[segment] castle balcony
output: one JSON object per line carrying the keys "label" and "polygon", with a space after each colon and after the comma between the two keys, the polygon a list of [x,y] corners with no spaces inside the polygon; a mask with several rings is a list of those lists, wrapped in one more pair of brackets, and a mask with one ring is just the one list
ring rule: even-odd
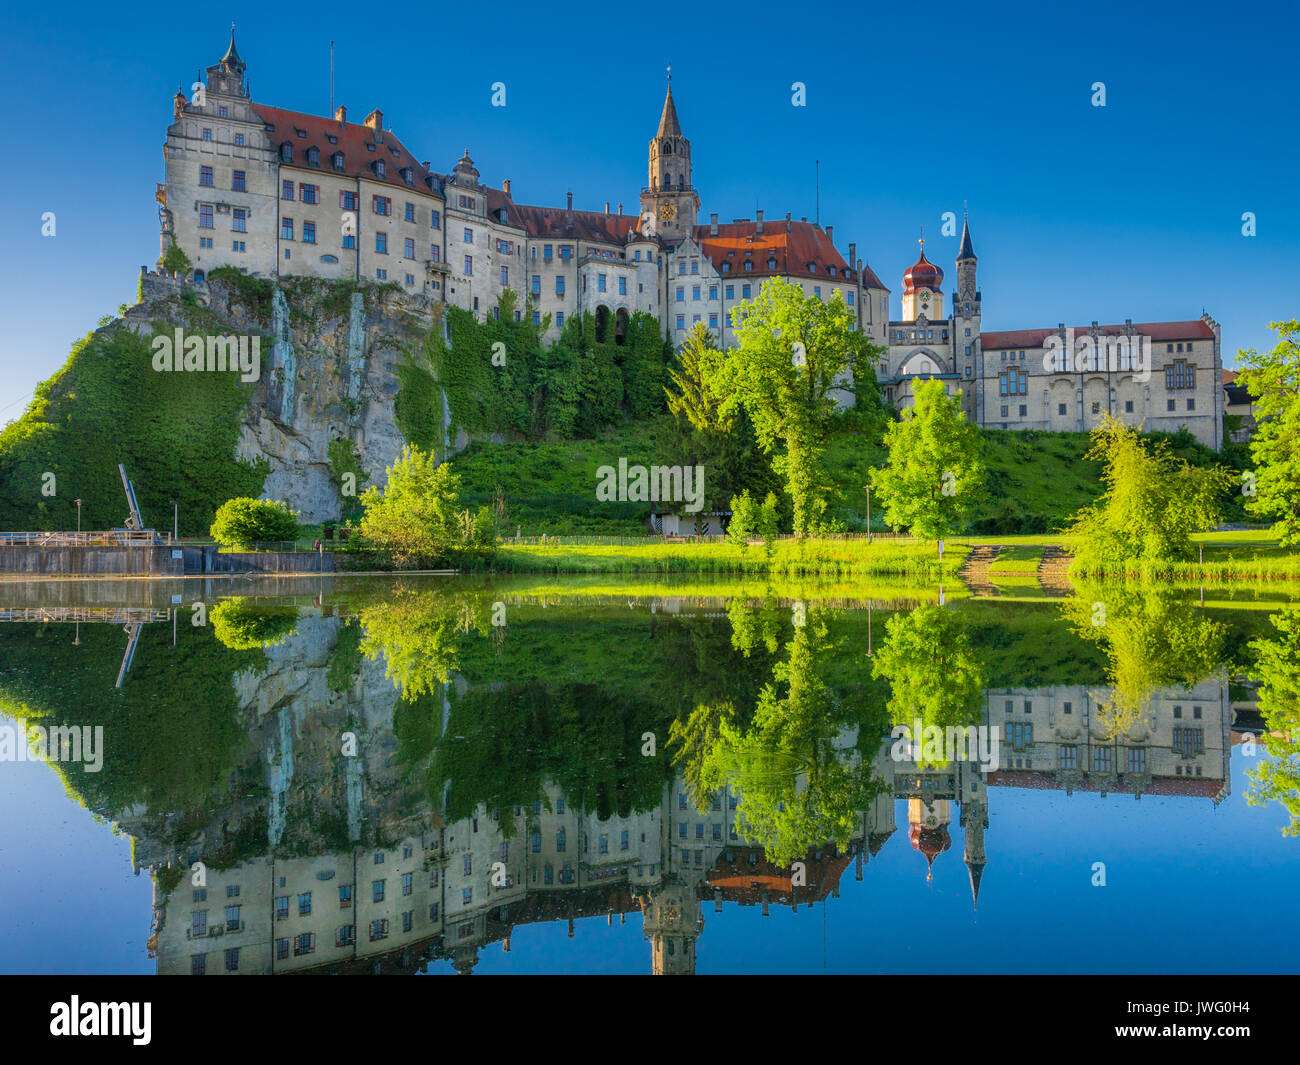
{"label": "castle balcony", "polygon": [[663,193],[679,193],[696,192],[694,185],[672,185],[670,186],[642,187],[641,195],[655,195]]}
{"label": "castle balcony", "polygon": [[450,267],[446,262],[430,260],[426,260],[426,274],[431,274],[450,275]]}
{"label": "castle balcony", "polygon": [[166,185],[163,183],[157,183],[155,197],[157,202],[165,206],[167,202],[167,196]]}

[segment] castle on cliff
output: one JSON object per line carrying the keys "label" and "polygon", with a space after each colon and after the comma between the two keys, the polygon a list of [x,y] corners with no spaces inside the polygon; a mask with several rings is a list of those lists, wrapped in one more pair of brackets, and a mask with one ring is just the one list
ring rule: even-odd
{"label": "castle on cliff", "polygon": [[799,285],[810,298],[844,300],[859,328],[886,350],[875,370],[887,401],[905,408],[918,380],[941,379],[976,423],[987,428],[1088,431],[1107,413],[1151,431],[1189,430],[1210,447],[1223,444],[1223,390],[1219,324],[1207,315],[1192,320],[985,331],[969,220],[963,221],[956,289],[944,297],[944,271],[921,253],[904,275],[898,318],[890,317],[890,292],[849,242],[844,255],[835,246],[833,228],[790,216],[699,220],[702,201],[692,179],[692,142],[684,136],[670,82],[657,128],[649,142],[647,176],[634,209],[575,210],[570,192],[564,207],[517,204],[508,179],[498,187],[484,183],[467,149],[447,174],[418,159],[373,110],[358,124],[341,105],[332,116],[311,115],[253,102],[232,28],[229,48],[188,96],[178,88],[165,144],[165,181],[158,186],[162,252],[178,244],[192,262],[196,282],[224,264],[263,278],[302,275],[396,284],[409,293],[488,316],[508,288],[517,294],[516,319],[528,314],[553,341],[571,316],[590,313],[619,340],[635,312],[652,314],[675,346],[702,323],[724,349],[735,342],[731,312],[774,276]]}

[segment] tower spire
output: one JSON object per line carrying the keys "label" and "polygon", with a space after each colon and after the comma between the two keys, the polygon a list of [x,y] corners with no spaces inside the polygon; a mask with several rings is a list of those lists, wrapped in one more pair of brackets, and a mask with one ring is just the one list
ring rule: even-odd
{"label": "tower spire", "polygon": [[968,218],[968,212],[964,211],[963,229],[960,249],[957,258],[958,263],[964,260],[974,260],[977,258],[973,250],[970,236]]}
{"label": "tower spire", "polygon": [[661,138],[670,136],[675,137],[681,137],[681,129],[671,90],[671,67],[669,65],[667,75],[668,85],[658,130],[657,136]]}

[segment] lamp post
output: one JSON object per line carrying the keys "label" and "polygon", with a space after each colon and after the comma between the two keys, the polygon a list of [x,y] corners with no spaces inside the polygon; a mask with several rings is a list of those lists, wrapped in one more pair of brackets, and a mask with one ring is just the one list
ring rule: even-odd
{"label": "lamp post", "polygon": [[871,488],[869,484],[865,486],[866,494],[866,512],[868,539],[868,544],[872,544],[871,515]]}
{"label": "lamp post", "polygon": [[173,538],[173,544],[178,543],[178,501],[172,500],[174,511]]}
{"label": "lamp post", "polygon": [[82,499],[78,498],[74,500],[77,508],[77,532],[80,533],[81,529],[81,515]]}

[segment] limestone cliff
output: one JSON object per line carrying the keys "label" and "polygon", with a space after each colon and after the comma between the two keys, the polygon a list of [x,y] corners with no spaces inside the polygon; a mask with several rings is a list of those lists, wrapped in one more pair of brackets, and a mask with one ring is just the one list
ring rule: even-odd
{"label": "limestone cliff", "polygon": [[391,287],[292,277],[271,281],[220,277],[196,285],[151,273],[141,274],[141,301],[124,319],[141,333],[161,322],[261,338],[261,371],[242,419],[236,456],[247,461],[265,460],[270,466],[261,495],[286,501],[308,524],[339,517],[342,499],[328,453],[332,440],[351,441],[369,478],[356,486],[358,495],[367,484],[384,484],[385,472],[405,443],[393,412],[400,387],[398,369],[405,359],[420,359],[428,331],[441,328],[440,305]]}

